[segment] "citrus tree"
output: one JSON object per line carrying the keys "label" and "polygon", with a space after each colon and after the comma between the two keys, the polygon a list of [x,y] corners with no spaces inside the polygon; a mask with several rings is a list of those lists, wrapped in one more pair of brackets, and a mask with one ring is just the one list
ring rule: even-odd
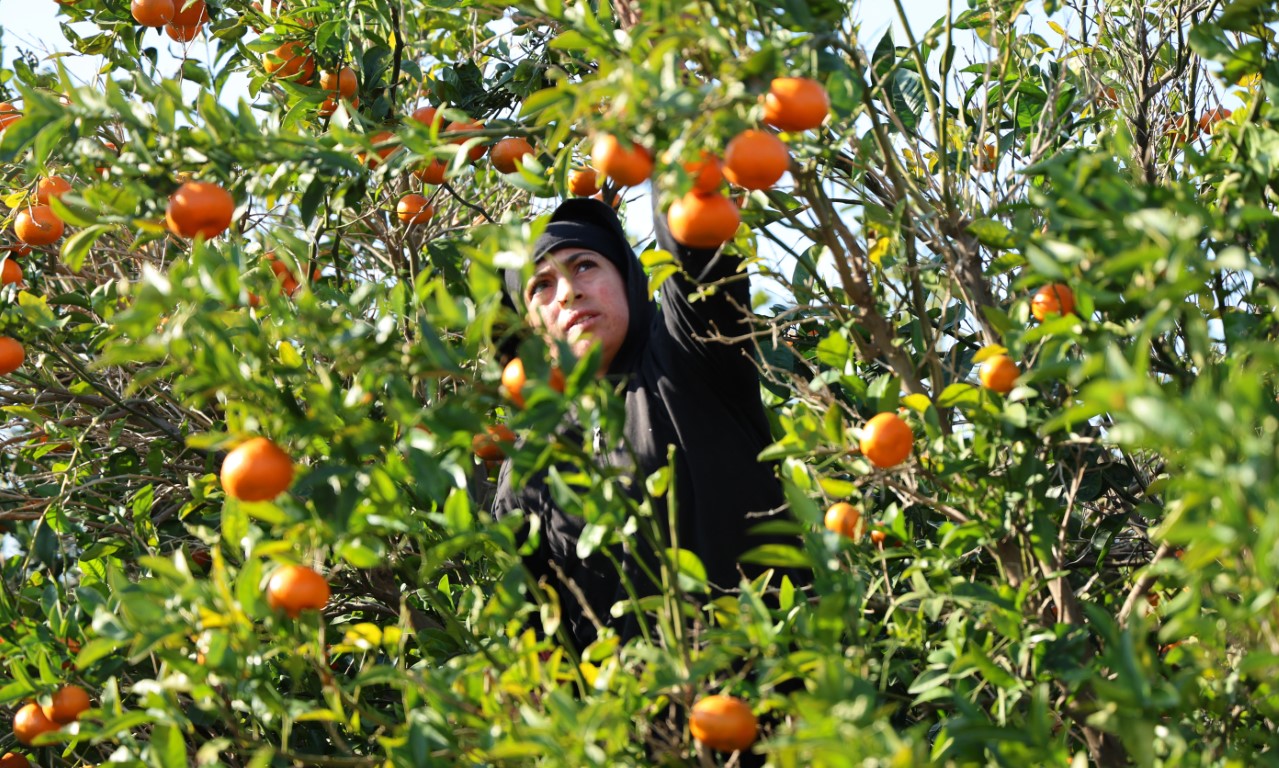
{"label": "citrus tree", "polygon": [[[1279,309],[1275,12],[1261,2],[973,3],[925,27],[865,40],[852,4],[831,0],[764,5],[660,0],[410,3],[375,0],[59,0],[71,48],[101,64],[97,82],[75,83],[56,58],[20,57],[0,75],[4,262],[1,298],[0,688],[2,764],[255,765],[1262,765],[1277,759],[1279,652]],[[501,269],[519,268],[557,201],[591,194],[620,207],[659,296],[680,263],[652,245],[652,215],[664,215],[678,241],[735,255],[754,281],[753,339],[774,438],[758,469],[779,474],[793,522],[768,524],[795,543],[761,547],[746,559],[771,569],[727,596],[711,596],[696,555],[664,549],[661,593],[613,607],[649,616],[643,635],[624,642],[607,629],[586,649],[563,642],[558,596],[524,568],[538,531],[489,513],[498,461],[524,476],[554,465],[556,501],[585,518],[582,557],[661,530],[648,503],[670,491],[670,472],[647,476],[640,501],[556,426],[569,417],[619,435],[623,405],[592,355],[559,365],[503,300]]]}

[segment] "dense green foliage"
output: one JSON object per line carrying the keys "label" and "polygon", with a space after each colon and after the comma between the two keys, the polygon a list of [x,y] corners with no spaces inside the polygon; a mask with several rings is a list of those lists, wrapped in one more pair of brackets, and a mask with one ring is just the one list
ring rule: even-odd
{"label": "dense green foliage", "polygon": [[[192,47],[211,55],[160,64],[154,45],[183,47],[134,22],[123,0],[74,0],[59,12],[101,30],[69,34],[78,52],[102,58],[103,81],[75,86],[54,58],[0,72],[0,95],[23,112],[0,136],[4,244],[26,279],[0,291],[0,331],[25,345],[26,363],[1,380],[0,706],[6,714],[72,680],[90,690],[96,709],[29,752],[45,765],[722,765],[734,758],[699,747],[686,730],[687,708],[707,692],[741,696],[762,720],[755,751],[777,766],[1045,765],[1248,766],[1279,763],[1279,286],[1277,14],[1264,3],[984,4],[899,37],[867,41],[840,0],[763,5],[655,0],[497,4],[318,0],[256,11],[247,0],[209,0],[210,21]],[[813,571],[807,591],[776,573],[707,604],[695,556],[668,551],[664,594],[615,609],[649,611],[655,631],[625,644],[607,636],[579,655],[529,627],[556,629],[559,597],[532,584],[520,561],[518,521],[488,515],[495,465],[473,456],[472,437],[501,422],[522,438],[508,449],[521,475],[558,461],[554,495],[588,520],[581,553],[657,533],[649,502],[629,502],[616,477],[553,429],[567,414],[616,434],[622,405],[586,357],[569,372],[563,394],[547,386],[547,349],[533,338],[520,347],[535,382],[520,410],[501,393],[499,346],[525,329],[501,302],[498,267],[518,264],[599,130],[651,147],[658,166],[651,187],[623,191],[622,210],[639,245],[651,244],[649,188],[664,206],[692,183],[683,165],[758,123],[772,77],[813,76],[829,90],[832,114],[821,129],[785,135],[793,170],[780,186],[741,197],[743,226],[728,245],[756,279],[759,358],[776,441],[771,447],[794,515],[797,545],[754,552],[756,562]],[[298,459],[298,479],[274,503],[228,500],[216,476],[228,448],[252,435],[268,435]],[[227,234],[188,242],[164,229],[166,199],[187,178],[222,183],[239,206]],[[294,39],[313,52],[319,70],[354,67],[360,101],[321,117],[322,89],[268,76],[269,52]],[[74,188],[54,209],[69,227],[59,243],[18,257],[11,225],[45,174],[63,175]],[[263,587],[278,563],[313,564],[334,589],[326,610],[292,619],[268,609]],[[899,408],[916,434],[912,457],[896,469],[876,469],[855,449],[866,419]],[[436,213],[426,226],[402,226],[394,206],[432,158],[449,164],[446,184],[425,186]],[[507,136],[527,136],[537,151],[508,175],[459,151]],[[844,538],[822,527],[823,510],[839,499],[854,502],[883,541]],[[458,146],[408,115],[426,103],[484,124]],[[981,387],[976,365],[1003,347],[1024,373],[1007,396]],[[1052,282],[1074,290],[1077,313],[1035,321],[1030,296]],[[679,266],[647,250],[655,288]],[[273,252],[301,286],[285,292],[264,253]],[[668,492],[669,474],[644,479],[648,499]],[[3,714],[0,753],[16,749]],[[375,148],[397,150],[377,164],[360,159]]]}

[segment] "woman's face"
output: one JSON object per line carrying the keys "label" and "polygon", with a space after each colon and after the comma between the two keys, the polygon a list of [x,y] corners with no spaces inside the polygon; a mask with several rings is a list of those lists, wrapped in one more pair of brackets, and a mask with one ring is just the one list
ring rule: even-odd
{"label": "woman's face", "polygon": [[524,297],[528,311],[527,321],[540,330],[548,341],[566,340],[577,357],[584,356],[593,344],[599,344],[602,350],[603,370],[607,371],[626,337],[629,321],[629,311],[623,278],[617,268],[605,257],[590,249],[572,246],[550,252],[537,266],[535,272],[526,284]]}

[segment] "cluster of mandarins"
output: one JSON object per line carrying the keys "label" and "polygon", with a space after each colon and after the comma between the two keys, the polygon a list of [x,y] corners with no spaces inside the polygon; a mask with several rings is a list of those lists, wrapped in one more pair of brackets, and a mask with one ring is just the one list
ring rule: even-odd
{"label": "cluster of mandarins", "polygon": [[[500,462],[506,455],[505,449],[514,443],[516,435],[510,428],[503,424],[495,424],[487,427],[485,432],[474,435],[472,441],[472,450],[478,458],[486,462]],[[523,361],[518,357],[513,359],[504,367],[501,379],[501,389],[504,394],[516,407],[523,408],[525,404],[525,393],[530,384]],[[565,388],[565,378],[561,369],[553,367],[545,384],[557,393],[563,393]]]}
{"label": "cluster of mandarins", "polygon": [[[533,145],[524,137],[506,137],[498,141],[490,148],[483,142],[475,142],[466,149],[467,161],[476,163],[487,153],[492,167],[501,174],[516,173],[524,157],[534,152]],[[483,126],[480,122],[468,120],[455,121],[444,125],[441,111],[434,106],[421,106],[412,113],[410,119],[448,137],[450,144],[466,145]],[[434,214],[434,209],[427,197],[420,193],[412,192],[401,197],[397,204],[396,214],[401,223],[409,227],[419,226],[429,221]],[[448,166],[443,160],[432,159],[424,166],[413,171],[413,176],[425,185],[440,185],[445,183]],[[384,148],[376,151],[381,159],[387,159],[396,149],[394,132],[384,129],[371,137],[374,144]],[[378,160],[368,158],[369,167],[376,167]]]}
{"label": "cluster of mandarins", "polygon": [[[13,228],[17,244],[7,249],[0,272],[0,287],[12,285],[22,286],[25,273],[16,258],[30,254],[33,248],[44,248],[57,242],[64,234],[65,224],[55,213],[49,203],[52,198],[61,199],[73,186],[65,179],[58,176],[46,176],[38,180],[32,194],[14,217]],[[22,343],[8,336],[0,336],[0,375],[6,375],[17,370],[25,360],[25,349]],[[10,126],[22,118],[22,112],[9,103],[0,103],[0,136]]]}
{"label": "cluster of mandarins", "polygon": [[[295,473],[294,463],[290,455],[267,437],[254,437],[242,443],[227,454],[220,471],[220,482],[227,496],[241,501],[252,502],[272,501],[292,485]],[[268,605],[272,610],[282,611],[291,618],[297,618],[303,611],[323,609],[331,596],[330,588],[325,578],[313,569],[299,564],[291,564],[276,569],[268,582],[266,594]]]}
{"label": "cluster of mandarins", "polygon": [[[684,166],[693,181],[691,190],[672,203],[667,214],[671,234],[681,244],[694,248],[717,248],[736,234],[741,220],[738,205],[719,191],[724,179],[744,190],[763,190],[773,187],[790,168],[791,158],[786,144],[775,133],[761,129],[747,129],[736,136],[727,144],[722,160],[705,151],[699,159]],[[829,113],[830,103],[826,89],[815,80],[801,77],[781,77],[773,80],[763,99],[763,123],[781,131],[795,133],[820,127]],[[594,140],[591,156],[593,168],[623,187],[637,186],[647,180],[654,171],[654,159],[648,148],[624,141],[610,134],[601,134]],[[596,186],[596,177],[592,171],[581,171],[570,178],[570,189],[576,194],[592,193]]]}
{"label": "cluster of mandarins", "polygon": [[[870,419],[862,429],[859,445],[860,452],[877,468],[890,469],[905,461],[912,451],[914,438],[912,428],[896,413],[880,413]],[[1041,323],[1053,317],[1073,314],[1075,307],[1075,295],[1067,285],[1051,284],[1041,287],[1031,299],[1031,315]],[[1010,392],[1021,374],[1019,367],[1008,355],[1001,353],[986,357],[979,369],[979,380],[985,388],[1002,395]],[[841,501],[828,508],[823,521],[827,529],[853,540],[860,540],[867,527],[859,509],[851,504]],[[878,546],[883,546],[887,536],[881,529],[870,530],[871,541]]]}
{"label": "cluster of mandarins", "polygon": [[[61,687],[53,693],[47,706],[31,701],[14,712],[12,727],[15,738],[24,745],[31,746],[37,737],[57,730],[79,719],[81,715],[91,707],[91,700],[87,691],[79,685],[69,684]],[[0,761],[0,768],[17,768],[30,765],[25,757],[8,752]]]}
{"label": "cluster of mandarins", "polygon": [[[295,475],[291,457],[267,438],[257,437],[244,442],[229,453],[221,468],[221,483],[228,496],[248,502],[272,500],[289,488]],[[56,730],[78,719],[91,705],[89,694],[80,686],[72,684],[58,688],[46,706],[31,701],[13,715],[13,733],[18,741],[29,746],[42,734]],[[330,588],[324,577],[305,565],[291,564],[276,569],[268,582],[266,596],[270,608],[295,619],[305,610],[322,610],[330,598]],[[0,761],[0,768],[18,768],[29,765],[25,757],[8,752]]]}
{"label": "cluster of mandarins", "polygon": [[1231,116],[1232,110],[1219,107],[1205,111],[1196,122],[1193,115],[1173,115],[1162,123],[1164,137],[1176,144],[1193,142],[1202,134],[1212,135],[1216,132],[1218,124]]}
{"label": "cluster of mandarins", "polygon": [[163,27],[167,35],[176,42],[188,43],[196,38],[209,18],[205,0],[132,0],[130,9],[133,17],[141,25],[151,27]]}

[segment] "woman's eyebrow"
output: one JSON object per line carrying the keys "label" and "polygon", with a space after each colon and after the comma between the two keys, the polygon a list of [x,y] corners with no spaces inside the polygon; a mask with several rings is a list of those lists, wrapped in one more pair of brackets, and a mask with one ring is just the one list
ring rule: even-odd
{"label": "woman's eyebrow", "polygon": [[535,279],[544,275],[552,271],[557,271],[566,270],[583,257],[595,256],[594,252],[587,250],[582,251],[574,252],[562,258],[556,259],[549,258],[544,260],[536,269],[530,279],[530,283]]}

